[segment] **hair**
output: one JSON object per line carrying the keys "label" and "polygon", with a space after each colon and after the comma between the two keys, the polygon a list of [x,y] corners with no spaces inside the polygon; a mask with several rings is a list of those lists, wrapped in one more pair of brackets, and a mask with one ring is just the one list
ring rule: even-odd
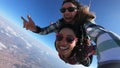
{"label": "hair", "polygon": [[82,25],[87,22],[92,20],[95,19],[95,14],[94,13],[89,11],[89,7],[87,6],[83,6],[79,8],[77,13],[75,17],[75,23],[81,24]]}
{"label": "hair", "polygon": [[78,10],[80,6],[82,6],[78,1],[74,0],[64,0],[62,4],[63,5],[68,2],[70,2],[77,6],[77,8]]}
{"label": "hair", "polygon": [[[63,28],[68,28],[72,30],[73,30],[74,34],[75,33],[77,32],[75,32],[76,30],[75,26],[74,28],[72,24],[65,24],[61,26],[60,26],[57,32],[59,33]],[[77,34],[75,34],[75,35],[76,35]]]}

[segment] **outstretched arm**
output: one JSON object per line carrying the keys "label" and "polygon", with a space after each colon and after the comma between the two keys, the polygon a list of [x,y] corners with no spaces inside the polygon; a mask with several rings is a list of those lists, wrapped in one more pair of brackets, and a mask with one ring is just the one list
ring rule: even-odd
{"label": "outstretched arm", "polygon": [[25,30],[29,30],[35,33],[37,33],[41,35],[44,35],[57,31],[58,28],[60,24],[59,19],[56,23],[52,23],[48,26],[43,28],[41,28],[38,26],[36,26],[31,17],[29,15],[27,16],[28,18],[28,22],[25,18],[24,20],[24,17],[21,17],[21,18],[23,21],[23,27],[27,29]]}
{"label": "outstretched arm", "polygon": [[[120,49],[120,36],[119,36],[116,34],[103,28],[102,27],[97,25],[90,22],[89,22],[84,25],[86,29],[87,33],[90,37],[95,42],[97,46],[97,53],[98,61],[100,65],[103,65],[109,62],[110,63],[112,63],[112,61],[117,62],[119,61],[120,63],[120,53],[119,55]],[[120,64],[119,62],[118,64]]]}

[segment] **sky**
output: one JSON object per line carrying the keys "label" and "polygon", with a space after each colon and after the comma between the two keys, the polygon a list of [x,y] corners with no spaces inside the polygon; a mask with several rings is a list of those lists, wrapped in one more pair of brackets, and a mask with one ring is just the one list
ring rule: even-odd
{"label": "sky", "polygon": [[[51,20],[52,22],[56,22],[60,17],[61,19],[61,14],[59,10],[61,7],[62,1],[64,0],[0,0],[0,16],[2,16],[6,18],[11,21],[11,22],[20,26],[21,27],[23,27],[23,23],[20,17],[22,16],[26,18],[27,20],[27,15],[30,15],[33,20],[34,21],[36,25],[40,26],[42,28],[47,26],[50,25]],[[96,15],[96,17],[95,22],[99,25],[103,26],[105,28],[118,34],[119,36],[120,34],[119,26],[120,24],[120,0],[91,0],[91,3],[90,11],[94,12]],[[31,35],[35,36],[35,38],[39,39],[41,42],[47,46],[48,46],[52,49],[55,50],[54,46],[55,34],[56,33],[52,33],[47,35],[39,35],[26,30],[26,32],[30,33]],[[90,1],[90,0],[79,0],[82,5],[88,5]],[[96,60],[95,59],[94,64],[96,64]],[[23,29],[25,30],[24,27]]]}

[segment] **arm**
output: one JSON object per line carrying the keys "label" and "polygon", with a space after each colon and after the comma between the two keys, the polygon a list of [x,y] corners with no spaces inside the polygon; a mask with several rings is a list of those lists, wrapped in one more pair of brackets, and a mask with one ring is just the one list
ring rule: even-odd
{"label": "arm", "polygon": [[42,28],[38,27],[40,26],[36,26],[34,22],[30,16],[28,14],[27,18],[28,16],[28,21],[26,20],[22,17],[21,18],[23,21],[23,27],[27,29],[25,30],[29,30],[35,33],[37,33],[41,35],[45,35],[50,33],[53,32],[54,32],[58,29],[59,25],[59,19],[56,23],[49,25],[51,26],[49,26]]}
{"label": "arm", "polygon": [[41,28],[37,26],[35,27],[37,27],[37,31],[34,33],[42,34],[40,35],[44,35],[54,32],[56,32],[59,26],[59,21],[55,23],[43,28]]}
{"label": "arm", "polygon": [[96,43],[97,47],[97,53],[98,61],[101,65],[102,64],[106,63],[107,60],[107,62],[112,60],[114,60],[112,61],[119,60],[120,62],[120,54],[117,52],[120,52],[120,36],[118,36],[118,35],[103,28],[97,25],[90,22],[87,23],[86,22],[84,26],[87,32],[87,33],[94,42]]}

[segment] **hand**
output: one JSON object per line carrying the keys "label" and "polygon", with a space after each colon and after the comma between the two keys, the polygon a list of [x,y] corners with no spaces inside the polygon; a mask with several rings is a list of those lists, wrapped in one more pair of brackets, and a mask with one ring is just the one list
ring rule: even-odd
{"label": "hand", "polygon": [[21,18],[23,21],[23,28],[26,28],[26,30],[29,30],[34,32],[37,31],[36,25],[34,23],[30,16],[28,14],[27,18],[28,16],[28,21],[21,16]]}

